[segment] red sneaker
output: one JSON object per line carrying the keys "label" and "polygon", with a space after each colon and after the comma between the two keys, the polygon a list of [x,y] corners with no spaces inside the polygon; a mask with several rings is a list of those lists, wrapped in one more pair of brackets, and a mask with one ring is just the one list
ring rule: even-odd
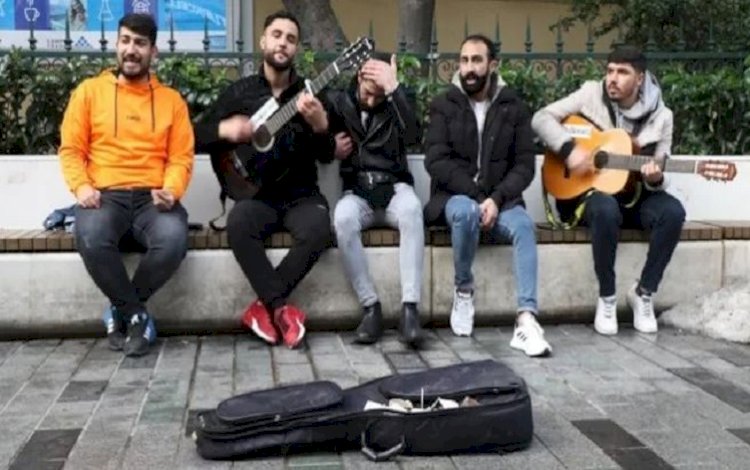
{"label": "red sneaker", "polygon": [[299,345],[305,334],[305,329],[304,324],[306,317],[302,311],[291,305],[286,305],[279,308],[274,311],[274,320],[282,335],[283,341],[285,345],[292,349]]}
{"label": "red sneaker", "polygon": [[270,344],[274,345],[278,343],[279,338],[278,333],[271,319],[269,312],[261,301],[258,299],[250,304],[244,313],[242,318],[242,322],[246,327],[250,329],[259,337]]}

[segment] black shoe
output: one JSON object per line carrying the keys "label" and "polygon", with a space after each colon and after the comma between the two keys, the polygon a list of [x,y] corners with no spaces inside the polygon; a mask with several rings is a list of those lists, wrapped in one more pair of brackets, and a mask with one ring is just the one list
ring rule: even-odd
{"label": "black shoe", "polygon": [[358,344],[372,344],[378,341],[382,335],[383,331],[381,305],[379,301],[369,307],[363,307],[363,317],[356,331],[356,337],[354,342]]}
{"label": "black shoe", "polygon": [[126,326],[122,316],[112,304],[103,312],[103,321],[106,329],[109,346],[110,349],[116,351],[122,351],[126,337]]}
{"label": "black shoe", "polygon": [[151,345],[155,342],[156,336],[156,330],[152,318],[145,312],[133,314],[127,326],[127,336],[123,348],[124,352],[126,356],[142,356],[148,353]]}
{"label": "black shoe", "polygon": [[401,320],[399,326],[400,337],[401,341],[414,348],[419,347],[424,339],[420,323],[419,314],[415,303],[404,303],[403,306]]}

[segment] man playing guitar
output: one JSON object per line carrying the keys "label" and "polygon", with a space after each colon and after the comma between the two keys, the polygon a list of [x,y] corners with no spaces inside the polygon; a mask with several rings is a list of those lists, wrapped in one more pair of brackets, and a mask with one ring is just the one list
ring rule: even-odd
{"label": "man playing guitar", "polygon": [[664,104],[657,80],[646,68],[646,58],[638,48],[623,45],[608,56],[605,80],[586,82],[574,93],[538,111],[533,117],[532,127],[548,147],[563,160],[570,174],[577,175],[594,172],[591,151],[574,142],[573,134],[561,121],[572,115],[580,115],[602,130],[620,128],[630,134],[638,154],[657,157],[641,166],[640,172],[633,172],[624,189],[614,196],[594,189],[574,199],[557,200],[557,208],[563,220],[581,222],[590,228],[595,271],[599,284],[599,294],[594,325],[596,332],[605,335],[614,335],[618,332],[614,266],[620,225],[625,224],[650,231],[649,250],[640,278],[627,293],[627,301],[633,312],[635,329],[645,333],[656,333],[657,327],[652,300],[679,239],[686,212],[680,202],[665,191],[666,181],[660,165],[670,154],[673,129],[673,113]]}
{"label": "man playing guitar", "polygon": [[[322,103],[310,93],[301,93],[297,99],[295,111],[300,112],[280,129],[268,151],[260,151],[251,144],[261,127],[252,125],[250,118],[273,96],[283,105],[305,89],[305,81],[294,72],[293,62],[300,40],[300,30],[297,18],[286,12],[278,12],[266,18],[260,42],[263,60],[258,74],[238,80],[222,94],[207,115],[195,128],[196,152],[209,152],[218,175],[222,175],[226,152],[234,152],[235,159],[246,159],[249,164],[240,163],[255,187],[243,195],[241,190],[229,194],[236,202],[227,218],[228,241],[239,264],[259,298],[248,307],[243,316],[243,323],[265,341],[275,345],[280,339],[290,348],[296,347],[304,337],[305,313],[287,302],[287,297],[314,265],[331,240],[330,217],[327,202],[318,189],[316,158],[332,160],[334,141],[328,133],[328,118]],[[264,239],[280,227],[289,230],[295,243],[275,270],[265,253]]]}

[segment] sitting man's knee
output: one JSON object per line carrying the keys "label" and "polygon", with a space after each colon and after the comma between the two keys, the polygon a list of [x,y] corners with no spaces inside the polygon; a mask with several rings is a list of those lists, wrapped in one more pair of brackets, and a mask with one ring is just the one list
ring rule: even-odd
{"label": "sitting man's knee", "polygon": [[477,203],[471,199],[465,196],[453,196],[446,207],[446,214],[448,217],[448,223],[451,225],[475,224],[479,219],[479,207]]}

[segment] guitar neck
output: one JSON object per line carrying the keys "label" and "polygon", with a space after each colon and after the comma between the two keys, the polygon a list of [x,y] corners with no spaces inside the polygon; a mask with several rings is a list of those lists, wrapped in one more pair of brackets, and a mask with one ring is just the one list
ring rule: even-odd
{"label": "guitar neck", "polygon": [[[294,117],[297,112],[296,102],[300,95],[306,92],[306,89],[299,92],[275,113],[272,117],[267,120],[265,124],[271,135],[275,135],[286,123]],[[334,61],[320,75],[310,82],[310,87],[313,95],[317,95],[329,82],[339,74],[339,70]]]}
{"label": "guitar neck", "polygon": [[[634,171],[639,171],[643,165],[654,160],[654,157],[649,156],[616,154],[607,152],[608,158],[604,164],[604,168]],[[697,166],[698,162],[694,160],[678,160],[668,159],[663,162],[662,171],[666,172],[683,173],[697,173]]]}

